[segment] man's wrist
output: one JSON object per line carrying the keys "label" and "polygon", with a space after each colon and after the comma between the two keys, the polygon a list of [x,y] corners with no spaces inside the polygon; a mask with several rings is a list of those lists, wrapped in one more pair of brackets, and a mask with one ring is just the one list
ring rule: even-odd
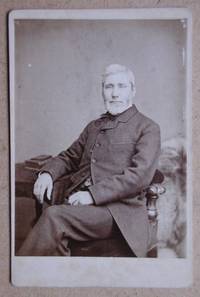
{"label": "man's wrist", "polygon": [[47,171],[41,171],[38,173],[38,177],[39,177],[44,174],[45,174],[49,175],[53,182],[53,180],[52,175]]}

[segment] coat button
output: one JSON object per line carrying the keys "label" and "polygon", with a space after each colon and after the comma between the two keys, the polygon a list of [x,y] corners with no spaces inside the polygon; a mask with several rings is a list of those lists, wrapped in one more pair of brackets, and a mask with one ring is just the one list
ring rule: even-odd
{"label": "coat button", "polygon": [[96,163],[96,159],[91,159],[92,164],[93,163]]}
{"label": "coat button", "polygon": [[96,147],[100,147],[100,144],[98,143],[95,144]]}
{"label": "coat button", "polygon": [[100,133],[103,134],[105,133],[105,130],[101,130]]}

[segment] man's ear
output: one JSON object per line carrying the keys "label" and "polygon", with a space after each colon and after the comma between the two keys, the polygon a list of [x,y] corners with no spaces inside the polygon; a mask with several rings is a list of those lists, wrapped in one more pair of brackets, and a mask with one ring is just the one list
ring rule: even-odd
{"label": "man's ear", "polygon": [[104,83],[102,81],[102,96],[105,103],[104,89]]}
{"label": "man's ear", "polygon": [[131,83],[131,87],[133,95],[134,98],[136,94],[136,89],[135,85]]}

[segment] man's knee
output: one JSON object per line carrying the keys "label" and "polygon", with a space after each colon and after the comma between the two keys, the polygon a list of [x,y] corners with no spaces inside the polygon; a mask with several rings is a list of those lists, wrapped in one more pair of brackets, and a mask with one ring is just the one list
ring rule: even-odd
{"label": "man's knee", "polygon": [[55,205],[53,206],[47,207],[43,212],[41,218],[45,220],[53,220],[58,219],[61,213],[62,205]]}

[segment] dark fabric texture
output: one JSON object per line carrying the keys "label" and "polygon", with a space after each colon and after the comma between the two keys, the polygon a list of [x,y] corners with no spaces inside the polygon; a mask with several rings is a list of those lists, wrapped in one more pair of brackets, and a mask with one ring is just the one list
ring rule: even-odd
{"label": "dark fabric texture", "polygon": [[[155,173],[160,152],[160,130],[157,124],[139,112],[134,104],[133,106],[118,116],[111,118],[106,114],[88,124],[79,137],[67,150],[62,152],[45,165],[42,170],[50,173],[54,181],[66,174],[70,174],[71,184],[65,190],[66,197],[80,185],[91,175],[92,181],[92,185],[88,188],[94,200],[95,205],[94,208],[101,209],[107,209],[117,224],[124,237],[133,251],[138,257],[142,257],[146,256],[149,243],[149,225],[145,199],[140,199],[139,193],[150,184]],[[83,208],[78,208],[80,223],[81,221]],[[94,216],[94,227],[96,221]],[[88,220],[90,216],[88,211]]]}
{"label": "dark fabric texture", "polygon": [[34,256],[70,256],[70,251],[68,244],[68,240],[82,241],[86,241],[98,239],[104,239],[117,235],[118,229],[110,213],[106,207],[84,206],[72,206],[62,204],[64,205],[59,205],[47,207],[37,223],[31,231],[22,246],[17,253],[18,256],[25,256],[29,255]]}

